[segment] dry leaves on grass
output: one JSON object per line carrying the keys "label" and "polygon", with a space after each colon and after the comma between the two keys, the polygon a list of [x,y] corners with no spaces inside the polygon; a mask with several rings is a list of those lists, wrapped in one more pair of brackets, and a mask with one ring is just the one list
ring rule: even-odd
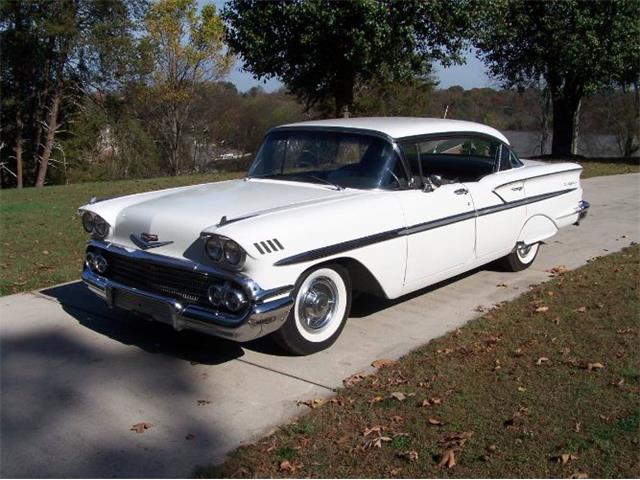
{"label": "dry leaves on grass", "polygon": [[544,313],[548,311],[550,307],[542,305],[535,308],[534,312],[537,313]]}
{"label": "dry leaves on grass", "polygon": [[398,392],[395,392],[391,393],[390,398],[392,398],[401,402],[407,399],[407,398],[415,396],[415,393],[411,392],[411,393]]}
{"label": "dry leaves on grass", "polygon": [[292,473],[293,473],[302,468],[304,466],[300,463],[293,463],[287,460],[283,460],[279,465],[279,471],[283,472]]}
{"label": "dry leaves on grass", "polygon": [[520,406],[518,410],[514,412],[511,418],[504,421],[503,424],[506,427],[510,427],[515,425],[520,422],[527,416],[529,411],[527,407]]}
{"label": "dry leaves on grass", "polygon": [[585,472],[578,471],[569,477],[571,479],[585,479],[589,478],[588,474]]}
{"label": "dry leaves on grass", "polygon": [[440,456],[440,460],[437,467],[441,467],[452,468],[456,465],[455,455],[453,449],[448,449],[443,452]]}
{"label": "dry leaves on grass", "polygon": [[439,405],[443,402],[440,398],[436,397],[431,397],[429,398],[423,399],[422,401],[418,403],[418,407],[425,407],[435,405]]}
{"label": "dry leaves on grass", "polygon": [[554,457],[555,460],[563,465],[565,465],[573,461],[578,459],[578,456],[574,454],[570,453],[564,453]]}
{"label": "dry leaves on grass", "polygon": [[587,310],[588,309],[584,306],[582,306],[578,308],[575,311],[575,312],[580,313],[585,313]]}
{"label": "dry leaves on grass", "polygon": [[542,364],[550,361],[549,358],[543,356],[543,357],[538,358],[536,362],[536,365],[542,365]]}
{"label": "dry leaves on grass", "polygon": [[419,458],[418,452],[416,451],[410,450],[412,451],[408,451],[398,452],[397,457],[405,460],[409,462],[416,462]]}
{"label": "dry leaves on grass", "polygon": [[599,362],[594,362],[596,363],[587,363],[585,367],[588,371],[591,371],[603,369],[605,368],[603,364]]}
{"label": "dry leaves on grass", "polygon": [[324,400],[320,398],[317,398],[309,400],[296,402],[296,406],[304,405],[312,409],[318,408],[320,406],[324,404]]}
{"label": "dry leaves on grass", "polygon": [[361,373],[356,373],[344,379],[343,380],[343,386],[348,387],[352,386],[361,381],[365,378],[365,375]]}
{"label": "dry leaves on grass", "polygon": [[427,420],[427,421],[430,425],[437,426],[442,426],[443,424],[443,422],[433,417],[429,417]]}
{"label": "dry leaves on grass", "polygon": [[382,358],[384,359],[378,359],[372,362],[371,366],[377,369],[388,366],[396,364],[398,362],[395,360],[390,359],[386,359]]}
{"label": "dry leaves on grass", "polygon": [[134,424],[130,429],[130,431],[133,431],[140,434],[142,433],[153,426],[151,423],[145,422],[141,422]]}
{"label": "dry leaves on grass", "polygon": [[443,446],[448,449],[458,448],[462,448],[472,435],[473,432],[468,432],[459,432],[451,433],[446,436],[438,441]]}

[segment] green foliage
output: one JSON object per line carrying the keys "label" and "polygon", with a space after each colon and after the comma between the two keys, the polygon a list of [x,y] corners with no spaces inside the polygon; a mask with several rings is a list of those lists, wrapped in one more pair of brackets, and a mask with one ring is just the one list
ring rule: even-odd
{"label": "green foliage", "polygon": [[543,78],[553,100],[554,130],[553,154],[574,154],[578,125],[578,115],[583,97],[615,81],[636,81],[640,75],[640,24],[638,20],[639,0],[595,1],[570,0],[549,2],[534,2],[523,0],[476,0],[475,4],[477,13],[474,41],[491,73],[509,87],[526,87]]}
{"label": "green foliage", "polygon": [[467,11],[462,6],[463,2],[443,1],[437,2],[356,0],[348,2],[331,2],[319,0],[284,2],[268,2],[231,0],[222,12],[227,26],[226,38],[230,46],[243,57],[246,68],[259,78],[278,77],[308,108],[320,103],[333,100],[335,116],[352,107],[356,87],[373,81],[406,80],[427,75],[431,70],[429,61],[437,59],[447,63],[459,60]]}

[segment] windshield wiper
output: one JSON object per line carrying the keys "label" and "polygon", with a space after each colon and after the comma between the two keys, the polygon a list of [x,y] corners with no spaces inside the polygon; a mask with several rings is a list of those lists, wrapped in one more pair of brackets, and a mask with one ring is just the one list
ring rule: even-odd
{"label": "windshield wiper", "polygon": [[310,178],[316,180],[326,185],[334,187],[337,190],[341,190],[345,188],[321,177],[314,175],[310,175],[304,174],[304,175],[289,177],[294,179],[298,178],[299,179]]}

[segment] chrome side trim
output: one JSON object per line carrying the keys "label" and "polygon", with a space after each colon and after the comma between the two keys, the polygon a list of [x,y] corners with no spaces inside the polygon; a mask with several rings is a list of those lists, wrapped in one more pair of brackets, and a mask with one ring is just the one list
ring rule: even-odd
{"label": "chrome side trim", "polygon": [[542,194],[527,198],[458,214],[410,226],[396,229],[316,249],[287,257],[276,262],[274,266],[282,266],[296,264],[331,256],[392,239],[402,236],[415,234],[478,217],[491,214],[545,200],[568,193],[577,189],[573,188]]}

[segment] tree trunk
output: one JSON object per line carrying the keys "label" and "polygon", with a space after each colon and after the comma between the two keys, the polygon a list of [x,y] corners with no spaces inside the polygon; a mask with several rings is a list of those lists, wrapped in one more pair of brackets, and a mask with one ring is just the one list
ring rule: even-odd
{"label": "tree trunk", "polygon": [[553,128],[552,149],[551,154],[555,156],[570,156],[576,153],[578,129],[578,118],[581,101],[581,96],[556,95],[552,94],[553,118]]}
{"label": "tree trunk", "polygon": [[19,189],[23,188],[23,122],[21,116],[21,110],[22,109],[18,108],[16,114],[16,142],[14,150],[16,162],[16,185]]}
{"label": "tree trunk", "polygon": [[336,118],[342,117],[349,118],[350,114],[350,108],[353,104],[354,90],[354,77],[349,75],[344,75],[346,76],[337,80],[334,86],[335,114]]}
{"label": "tree trunk", "polygon": [[62,95],[62,90],[60,87],[55,90],[47,117],[47,129],[45,143],[42,156],[39,159],[39,163],[35,186],[38,187],[43,187],[45,182],[48,165],[52,153],[55,136],[55,132],[57,128],[58,116],[59,108]]}

